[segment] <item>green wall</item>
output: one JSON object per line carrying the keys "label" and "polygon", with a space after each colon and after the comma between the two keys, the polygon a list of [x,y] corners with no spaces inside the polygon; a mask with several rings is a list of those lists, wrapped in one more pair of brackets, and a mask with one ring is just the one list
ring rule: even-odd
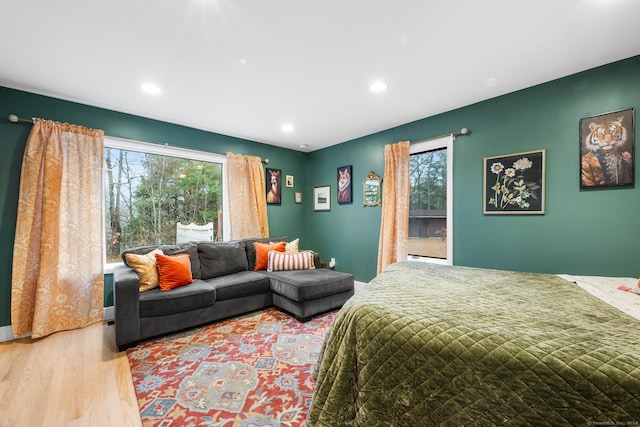
{"label": "green wall", "polygon": [[[305,187],[306,167],[306,153],[281,148],[168,123],[24,92],[0,87],[0,146],[2,150],[0,157],[0,213],[2,220],[0,227],[0,246],[7,255],[0,260],[0,326],[10,325],[11,269],[19,184],[22,157],[31,125],[22,123],[17,124],[7,121],[8,114],[15,114],[23,118],[39,117],[64,122],[79,124],[87,127],[103,129],[106,135],[135,140],[154,142],[222,154],[229,152],[256,155],[270,160],[268,167],[282,170],[283,174],[294,175],[296,188],[287,188],[283,185],[282,205],[268,205],[270,235],[285,235],[300,237],[305,242],[304,205],[294,204],[293,193]],[[113,305],[112,275],[105,275],[105,306]]]}
{"label": "green wall", "polygon": [[[638,259],[640,197],[638,188],[579,191],[579,120],[584,117],[630,108],[640,109],[640,55],[578,74],[397,127],[308,154],[144,118],[0,87],[0,143],[4,153],[0,158],[0,245],[9,256],[0,261],[0,326],[10,324],[11,256],[15,227],[21,160],[30,125],[11,123],[2,119],[12,113],[24,117],[40,117],[104,129],[106,134],[130,139],[155,142],[219,153],[231,152],[256,155],[270,159],[269,166],[295,176],[295,189],[283,187],[282,206],[269,205],[270,234],[301,238],[301,247],[318,251],[323,259],[336,258],[337,270],[351,272],[358,281],[368,281],[375,276],[381,211],[379,207],[362,207],[362,179],[372,170],[384,176],[384,145],[402,140],[416,141],[467,127],[472,133],[457,138],[454,147],[454,262],[459,265],[541,272],[639,277]],[[482,214],[482,158],[545,148],[547,150],[546,215],[486,216]],[[345,165],[353,165],[353,204],[337,205],[336,169]],[[332,204],[330,212],[313,212],[313,186],[332,185]],[[111,276],[105,278],[105,307],[113,304]],[[303,191],[303,204],[293,204],[293,191]]]}
{"label": "green wall", "polygon": [[[307,182],[310,187],[331,184],[333,200],[331,212],[313,212],[311,206],[307,206],[307,239],[318,243],[315,249],[327,257],[335,257],[338,270],[353,272],[357,280],[367,281],[375,276],[381,208],[363,208],[361,181],[371,169],[382,176],[384,171],[384,145],[403,140],[416,141],[467,127],[472,131],[469,135],[457,137],[454,146],[454,264],[461,265],[540,272],[639,277],[640,273],[638,257],[640,197],[638,188],[579,191],[579,120],[585,117],[630,108],[640,109],[640,56],[414,122],[312,153],[309,157],[310,174]],[[547,149],[546,215],[482,215],[483,158],[539,149]],[[345,206],[336,204],[336,167],[353,164],[354,204]]]}

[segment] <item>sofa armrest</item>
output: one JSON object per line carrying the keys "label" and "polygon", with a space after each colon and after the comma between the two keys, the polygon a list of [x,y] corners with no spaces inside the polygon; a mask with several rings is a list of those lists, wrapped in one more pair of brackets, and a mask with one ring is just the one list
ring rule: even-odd
{"label": "sofa armrest", "polygon": [[115,324],[116,334],[116,344],[121,348],[138,340],[140,333],[139,281],[137,275],[133,269],[125,265],[120,265],[115,267],[113,273],[114,295]]}
{"label": "sofa armrest", "polygon": [[314,251],[313,250],[314,258],[314,264],[316,269],[322,268],[321,267],[320,254]]}

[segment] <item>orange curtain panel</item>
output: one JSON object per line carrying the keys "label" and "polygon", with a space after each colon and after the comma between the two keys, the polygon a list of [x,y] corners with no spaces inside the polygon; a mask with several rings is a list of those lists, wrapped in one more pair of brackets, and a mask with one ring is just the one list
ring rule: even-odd
{"label": "orange curtain panel", "polygon": [[103,201],[102,197],[104,144],[102,131],[64,123],[34,119],[34,124],[27,141],[22,165],[12,269],[11,318],[14,335],[20,335],[31,332],[33,338],[42,337],[58,331],[80,328],[101,321],[103,317],[104,281],[103,252],[104,246]]}
{"label": "orange curtain panel", "polygon": [[407,260],[410,183],[409,177],[410,167],[410,141],[405,141],[394,144],[385,145],[385,166],[382,191],[382,214],[379,244],[377,272],[378,274],[391,263]]}
{"label": "orange curtain panel", "polygon": [[256,237],[264,238],[269,236],[266,200],[265,179],[262,161],[259,157],[227,153],[228,182],[230,225],[230,239],[235,240]]}

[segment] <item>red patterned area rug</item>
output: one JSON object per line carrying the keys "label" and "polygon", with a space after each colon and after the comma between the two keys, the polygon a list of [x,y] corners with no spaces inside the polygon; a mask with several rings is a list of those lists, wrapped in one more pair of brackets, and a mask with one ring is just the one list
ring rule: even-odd
{"label": "red patterned area rug", "polygon": [[288,427],[304,426],[315,384],[312,374],[325,334],[337,313],[332,312],[303,323],[273,307],[253,314],[216,323],[143,343],[127,351],[143,426]]}

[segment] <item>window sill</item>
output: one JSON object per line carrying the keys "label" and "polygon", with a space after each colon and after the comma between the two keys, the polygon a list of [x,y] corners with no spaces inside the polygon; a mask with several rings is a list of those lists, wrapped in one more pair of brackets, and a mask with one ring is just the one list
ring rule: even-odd
{"label": "window sill", "polygon": [[421,256],[413,255],[408,255],[407,260],[410,261],[415,261],[429,263],[445,265],[449,265],[450,264],[447,259],[434,258]]}
{"label": "window sill", "polygon": [[121,262],[117,262],[119,263],[112,263],[104,264],[104,274],[112,274],[115,267],[124,263]]}

